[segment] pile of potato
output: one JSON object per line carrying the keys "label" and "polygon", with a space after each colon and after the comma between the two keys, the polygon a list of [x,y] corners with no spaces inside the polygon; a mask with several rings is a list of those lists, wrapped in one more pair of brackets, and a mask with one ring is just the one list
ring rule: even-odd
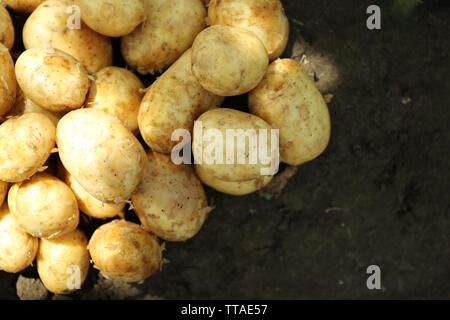
{"label": "pile of potato", "polygon": [[[29,15],[22,31],[22,38],[25,49],[14,63],[10,53],[14,43],[15,32],[9,12],[0,4],[0,206],[0,270],[13,273],[21,272],[35,261],[40,278],[49,291],[66,295],[77,289],[68,285],[76,268],[81,284],[86,279],[91,261],[104,276],[128,282],[140,282],[161,269],[165,247],[160,241],[186,241],[198,233],[212,209],[208,204],[203,185],[231,195],[245,195],[261,189],[272,180],[273,175],[261,175],[261,168],[269,166],[260,161],[250,164],[220,164],[216,163],[174,164],[170,154],[180,142],[173,139],[174,130],[184,129],[192,133],[193,155],[197,161],[209,146],[194,130],[194,121],[201,121],[203,132],[211,128],[225,133],[227,129],[279,129],[279,153],[269,155],[294,166],[313,160],[324,151],[330,138],[330,118],[325,100],[299,62],[291,59],[279,59],[288,42],[289,24],[280,0],[2,0],[9,9]],[[120,50],[129,68],[140,74],[161,74],[149,88],[145,88],[139,77],[130,70],[113,66],[113,48],[111,37],[120,37]],[[225,97],[248,94],[249,113],[222,107]],[[82,215],[95,219],[107,219],[89,238],[78,228]],[[124,211],[127,205],[134,210],[142,225],[124,220]],[[81,14],[78,27],[73,28],[77,21],[77,12]]]}

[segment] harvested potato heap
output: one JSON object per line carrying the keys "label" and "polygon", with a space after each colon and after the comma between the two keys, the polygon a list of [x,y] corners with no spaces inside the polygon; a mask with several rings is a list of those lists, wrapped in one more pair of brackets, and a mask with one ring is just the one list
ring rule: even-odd
{"label": "harvested potato heap", "polygon": [[[296,166],[315,159],[326,149],[330,138],[330,118],[325,100],[299,62],[291,59],[279,59],[287,44],[289,33],[288,20],[280,0],[21,0],[3,0],[9,9],[29,14],[22,33],[25,47],[14,63],[10,51],[13,47],[15,30],[8,9],[0,7],[0,270],[15,273],[22,271],[35,261],[40,278],[47,289],[56,294],[68,294],[80,289],[88,274],[90,261],[104,276],[128,282],[140,282],[160,270],[165,261],[162,254],[165,249],[164,241],[187,241],[199,232],[212,209],[208,203],[203,184],[225,194],[241,196],[257,191],[269,184],[278,170],[279,161]],[[248,94],[249,113],[222,106],[226,97]],[[119,50],[131,70],[113,65],[112,39],[108,37],[121,37]],[[230,130],[247,134],[242,141],[256,141],[263,154],[253,152],[258,148],[250,142],[242,146],[229,140]],[[133,70],[141,74],[163,73],[147,89]],[[90,237],[79,221],[103,223]],[[124,219],[124,211],[127,206],[136,213],[134,218],[139,224]],[[190,150],[196,163],[191,165]]]}

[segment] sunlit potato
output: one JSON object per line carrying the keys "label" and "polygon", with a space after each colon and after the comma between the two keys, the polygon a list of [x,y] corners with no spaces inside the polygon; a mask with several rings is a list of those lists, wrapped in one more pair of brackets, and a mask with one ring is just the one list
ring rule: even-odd
{"label": "sunlit potato", "polygon": [[4,116],[13,106],[15,102],[17,88],[17,84],[16,80],[14,63],[10,54],[7,48],[0,42],[0,117]]}
{"label": "sunlit potato", "polygon": [[45,0],[2,0],[2,2],[15,11],[25,13],[30,13],[34,11],[41,3],[47,1]]}
{"label": "sunlit potato", "polygon": [[1,4],[0,7],[0,42],[10,50],[11,50],[14,44],[15,36],[14,26],[9,13]]}

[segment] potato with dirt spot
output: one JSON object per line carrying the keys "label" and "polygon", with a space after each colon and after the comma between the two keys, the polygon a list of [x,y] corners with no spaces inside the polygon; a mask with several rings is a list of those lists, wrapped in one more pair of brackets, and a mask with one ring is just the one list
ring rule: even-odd
{"label": "potato with dirt spot", "polygon": [[197,36],[192,46],[192,72],[202,86],[207,90],[219,96],[234,96],[244,94],[250,91],[256,87],[262,79],[267,69],[269,61],[268,53],[260,39],[253,33],[244,29],[235,27],[215,25],[204,30]]}
{"label": "potato with dirt spot", "polygon": [[251,112],[268,122],[271,126],[280,130],[280,160],[290,165],[300,165],[316,158],[325,151],[330,139],[331,129],[329,110],[322,96],[314,82],[304,70],[299,62],[292,59],[278,59],[271,64],[262,82],[249,94],[249,106]]}
{"label": "potato with dirt spot", "polygon": [[9,183],[1,181],[0,182],[0,206],[2,205],[5,199],[8,192],[9,184]]}
{"label": "potato with dirt spot", "polygon": [[153,235],[149,233],[136,224],[122,220],[114,220],[98,228],[91,237],[88,248],[95,268],[99,269],[105,277],[116,279],[126,282],[139,282],[144,280],[159,270],[163,263],[162,252],[165,248],[160,245],[158,239]]}
{"label": "potato with dirt spot", "polygon": [[27,268],[33,261],[37,253],[39,240],[25,232],[18,226],[16,220],[10,212],[7,205],[5,203],[0,209],[0,271],[3,271],[11,273],[17,273]]}
{"label": "potato with dirt spot", "polygon": [[9,12],[0,4],[0,43],[1,43],[10,50],[11,50],[14,44],[15,37],[15,33],[13,23],[10,16]]}
{"label": "potato with dirt spot", "polygon": [[86,108],[73,111],[65,115],[59,122],[57,128],[57,143],[61,162],[74,179],[89,193],[100,201],[108,202],[121,203],[128,201],[141,180],[146,162],[146,154],[138,139],[115,117],[103,111],[90,108]]}
{"label": "potato with dirt spot", "polygon": [[16,80],[14,63],[10,54],[7,48],[0,42],[0,117],[4,116],[13,106],[15,102],[17,90],[17,84]]}
{"label": "potato with dirt spot", "polygon": [[23,181],[29,178],[41,169],[49,157],[55,145],[56,135],[56,128],[52,121],[42,114],[36,113],[28,113],[21,116],[11,118],[0,125],[0,181],[4,181],[12,183]]}
{"label": "potato with dirt spot", "polygon": [[40,48],[28,49],[20,55],[16,63],[16,67],[15,71],[18,84],[26,96],[41,107],[53,112],[59,112],[68,111],[79,108],[84,104],[89,88],[90,84],[87,71],[76,59],[62,51],[50,48],[46,49]]}
{"label": "potato with dirt spot", "polygon": [[31,13],[43,2],[47,0],[2,0],[6,5],[15,11],[21,12],[24,13]]}
{"label": "potato with dirt spot", "polygon": [[41,239],[40,241],[38,254],[36,259],[37,265],[37,270],[40,278],[46,288],[54,294],[69,294],[81,288],[88,274],[90,265],[90,257],[87,249],[88,239],[81,230],[75,230],[56,239]]}
{"label": "potato with dirt spot", "polygon": [[138,121],[141,135],[147,144],[155,151],[166,154],[171,153],[175,146],[180,146],[180,141],[172,141],[172,134],[178,129],[184,129],[192,133],[194,122],[202,113],[212,108],[219,107],[222,103],[224,98],[213,94],[204,89],[193,75],[191,71],[191,50],[189,49],[160,77],[152,84],[144,97],[140,106]]}
{"label": "potato with dirt spot", "polygon": [[81,21],[79,28],[74,24],[73,28],[68,28],[68,23],[75,22],[74,17],[75,13],[68,9],[75,4],[73,0],[49,0],[40,5],[29,17],[26,22],[23,29],[23,41],[26,49],[37,48],[46,48],[50,47],[58,49],[65,52],[73,57],[86,67],[89,73],[93,74],[106,67],[111,65],[113,61],[113,57],[112,44],[110,39],[97,33],[91,29]]}

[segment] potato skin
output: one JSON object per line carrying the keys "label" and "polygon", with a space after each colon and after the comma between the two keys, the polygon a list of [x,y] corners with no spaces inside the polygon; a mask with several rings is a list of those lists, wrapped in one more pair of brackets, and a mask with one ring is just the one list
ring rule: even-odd
{"label": "potato skin", "polygon": [[138,129],[138,115],[140,104],[144,95],[142,91],[144,86],[140,79],[130,71],[126,69],[117,67],[106,67],[95,74],[96,79],[91,85],[88,97],[86,103],[86,107],[102,110],[117,117],[129,130],[136,133]]}
{"label": "potato skin", "polygon": [[113,57],[112,44],[110,39],[97,33],[91,29],[81,21],[81,29],[69,29],[66,22],[71,21],[72,13],[68,12],[68,7],[74,5],[73,0],[49,0],[41,4],[29,17],[26,22],[23,29],[23,41],[26,49],[52,47],[65,52],[73,57],[86,67],[89,73],[93,74],[105,67],[111,65],[113,61]]}
{"label": "potato skin", "polygon": [[64,116],[59,122],[57,128],[57,142],[60,159],[66,169],[85,190],[100,201],[118,203],[125,202],[130,199],[131,195],[141,181],[146,160],[146,153],[137,138],[115,117],[97,109],[88,108],[73,111]]}
{"label": "potato skin", "polygon": [[146,143],[155,151],[166,154],[170,153],[179,142],[177,141],[172,141],[172,133],[177,129],[185,129],[192,133],[194,122],[202,113],[212,108],[219,107],[222,103],[224,99],[205,90],[198,82],[191,72],[191,51],[189,48],[167,71],[152,84],[144,97],[140,106],[138,121],[141,134]]}
{"label": "potato skin", "polygon": [[19,57],[16,63],[16,76],[18,84],[26,96],[41,107],[53,112],[58,112],[67,111],[79,108],[84,104],[90,85],[87,71],[76,59],[62,51],[55,49],[34,48],[25,51]]}
{"label": "potato skin", "polygon": [[267,69],[269,61],[268,55],[263,43],[251,32],[241,28],[226,26],[215,25],[204,30],[197,36],[192,46],[192,72],[202,86],[207,90],[219,96],[234,96],[246,93],[256,87],[263,77]]}
{"label": "potato skin", "polygon": [[28,179],[40,169],[48,159],[55,144],[56,129],[54,124],[44,115],[37,113],[29,113],[21,116],[12,118],[4,122],[0,127],[0,180],[13,183],[19,182]]}
{"label": "potato skin", "polygon": [[15,11],[16,11],[24,13],[30,13],[34,11],[42,2],[47,1],[45,0],[2,0],[6,5]]}
{"label": "potato skin", "polygon": [[90,265],[90,257],[87,248],[88,240],[81,230],[76,230],[56,239],[40,239],[39,249],[37,257],[37,270],[41,280],[46,288],[53,293],[58,294],[69,294],[77,290],[68,286],[73,284],[71,277],[78,276],[70,269],[74,267],[79,267],[80,286],[83,284],[88,274]]}
{"label": "potato skin", "polygon": [[331,128],[329,111],[323,98],[313,81],[303,69],[300,63],[292,59],[278,59],[271,64],[262,82],[249,94],[249,106],[252,113],[265,120],[275,128],[280,128],[280,160],[290,165],[299,165],[317,158],[326,148],[330,139]]}
{"label": "potato skin", "polygon": [[2,205],[5,199],[8,192],[9,184],[6,182],[0,181],[0,206]]}
{"label": "potato skin", "polygon": [[122,38],[121,45],[122,54],[128,65],[134,68],[140,73],[145,74],[150,73],[152,74],[161,72],[168,67],[182,55],[192,44],[197,34],[206,27],[206,10],[201,0],[145,0],[147,5],[147,20],[130,34]]}
{"label": "potato skin", "polygon": [[157,238],[143,229],[137,224],[121,220],[113,220],[113,221],[103,225],[96,230],[90,239],[88,248],[95,268],[99,269],[104,276],[120,280],[126,282],[138,282],[147,278],[159,270],[162,265],[162,255],[163,247],[159,245]]}
{"label": "potato skin", "polygon": [[17,273],[28,267],[33,261],[37,253],[39,240],[33,237],[20,229],[15,219],[9,210],[7,205],[5,203],[0,209],[0,270],[1,270],[11,273]]}
{"label": "potato skin", "polygon": [[269,59],[272,61],[282,55],[287,45],[289,37],[289,22],[282,5],[279,0],[212,0],[209,5],[208,12],[208,17],[211,25],[222,25],[233,26],[243,28],[254,33],[264,44],[269,55]]}
{"label": "potato skin", "polygon": [[14,63],[10,54],[7,48],[0,42],[0,118],[4,115],[11,109],[15,102],[17,88],[17,84],[16,80]]}
{"label": "potato skin", "polygon": [[132,197],[132,202],[135,210],[142,224],[144,229],[167,241],[185,241],[193,237],[198,233],[209,213],[213,208],[208,206],[207,199],[202,185],[195,175],[190,165],[177,165],[172,162],[170,155],[163,155],[156,152],[148,152],[148,161],[143,179]]}
{"label": "potato skin", "polygon": [[7,47],[8,50],[11,50],[14,44],[15,36],[14,27],[9,13],[6,9],[6,8],[0,5],[0,43]]}

